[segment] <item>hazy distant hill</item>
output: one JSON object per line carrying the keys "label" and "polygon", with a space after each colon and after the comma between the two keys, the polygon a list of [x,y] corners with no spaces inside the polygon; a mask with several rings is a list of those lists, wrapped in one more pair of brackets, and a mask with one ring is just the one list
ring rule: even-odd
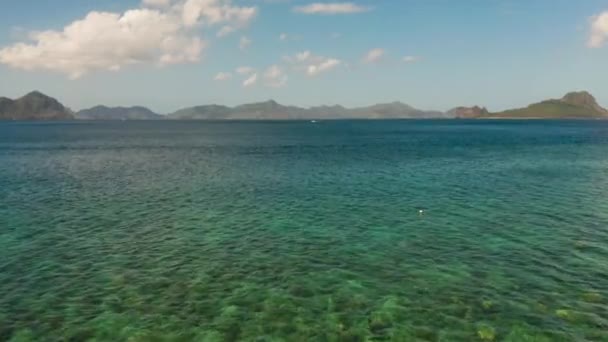
{"label": "hazy distant hill", "polygon": [[477,118],[482,117],[490,115],[488,111],[485,107],[473,106],[475,107],[458,107],[451,110],[447,112],[447,116],[454,118]]}
{"label": "hazy distant hill", "polygon": [[37,91],[34,91],[16,100],[0,97],[0,120],[66,120],[73,119],[73,115],[72,111],[65,107],[55,99],[47,96]]}
{"label": "hazy distant hill", "polygon": [[331,106],[320,106],[312,107],[308,109],[308,115],[317,119],[322,118],[330,118],[341,119],[349,117],[350,110],[340,105],[335,105]]}
{"label": "hazy distant hill", "polygon": [[585,91],[568,93],[560,99],[551,99],[529,105],[528,107],[497,112],[489,113],[485,108],[475,107],[459,107],[454,109],[449,112],[455,117],[460,118],[543,118],[549,119],[554,118],[608,118],[608,111],[600,106],[592,95]]}
{"label": "hazy distant hill", "polygon": [[535,118],[597,118],[608,117],[608,111],[597,104],[595,98],[588,92],[583,91],[581,92],[573,92],[566,94],[563,98],[548,100],[533,104],[525,108],[509,110],[490,114],[490,116],[495,117]]}
{"label": "hazy distant hill", "polygon": [[75,115],[76,119],[87,120],[155,120],[165,118],[162,115],[155,113],[149,109],[141,106],[127,107],[108,107],[100,105],[92,108],[79,111]]}
{"label": "hazy distant hill", "polygon": [[321,119],[388,119],[411,118],[438,118],[445,117],[444,113],[436,111],[427,111],[419,110],[405,104],[397,102],[366,107],[350,109],[338,105],[334,106],[322,106],[307,108],[281,105],[274,100],[263,102],[246,104],[235,107],[230,107],[215,105],[200,106],[182,109],[167,116],[172,119],[230,120],[260,120]]}
{"label": "hazy distant hill", "polygon": [[406,104],[399,102],[391,102],[393,103],[379,104],[367,107],[358,108],[350,111],[350,113],[355,113],[354,117],[377,119],[399,119],[408,118],[412,119],[435,118],[442,118],[447,117],[445,113],[437,111],[428,111],[420,110]]}
{"label": "hazy distant hill", "polygon": [[64,120],[68,119],[95,120],[158,120],[163,119],[186,120],[293,120],[334,119],[411,119],[444,118],[476,119],[491,118],[548,118],[608,118],[608,111],[600,106],[592,95],[585,91],[568,93],[560,99],[547,100],[533,104],[527,107],[499,112],[489,112],[485,107],[458,107],[446,112],[420,110],[400,102],[378,104],[368,107],[348,108],[338,105],[306,108],[282,105],[272,100],[233,107],[218,105],[205,105],[181,109],[168,115],[160,115],[142,106],[126,107],[107,107],[102,105],[80,111],[75,114],[56,100],[39,92],[34,91],[16,100],[0,97],[0,120]]}
{"label": "hazy distant hill", "polygon": [[221,119],[227,116],[231,110],[229,107],[218,105],[202,105],[204,106],[199,106],[181,109],[167,116],[168,119],[176,119],[199,120],[216,120]]}
{"label": "hazy distant hill", "polygon": [[285,106],[280,104],[273,100],[270,100],[265,102],[246,104],[235,107],[231,110],[230,117],[237,119],[265,119],[278,120],[301,119],[307,119],[308,117],[306,109],[293,106]]}

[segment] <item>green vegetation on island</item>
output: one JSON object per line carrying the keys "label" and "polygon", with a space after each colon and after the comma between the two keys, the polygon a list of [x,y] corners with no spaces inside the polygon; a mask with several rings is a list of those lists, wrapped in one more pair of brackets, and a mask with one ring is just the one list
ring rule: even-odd
{"label": "green vegetation on island", "polygon": [[72,111],[64,106],[55,99],[45,95],[37,91],[34,91],[18,99],[12,100],[4,97],[0,97],[0,120],[68,120],[74,118]]}
{"label": "green vegetation on island", "polygon": [[399,102],[372,105],[374,106],[349,109],[339,105],[305,108],[294,106],[287,106],[280,104],[273,100],[263,102],[247,104],[234,107],[230,107],[218,105],[206,105],[182,109],[168,115],[168,119],[211,120],[300,120],[323,119],[395,119],[428,118],[444,118],[446,114],[438,111],[428,111],[420,110]]}
{"label": "green vegetation on island", "polygon": [[75,119],[88,120],[156,120],[165,118],[162,115],[155,113],[149,109],[141,106],[125,107],[108,107],[100,105],[89,109],[79,111],[75,115]]}
{"label": "green vegetation on island", "polygon": [[532,104],[524,108],[512,109],[500,112],[488,112],[485,108],[475,107],[460,107],[451,111],[454,117],[459,118],[514,118],[529,119],[536,118],[541,119],[596,118],[608,118],[608,111],[600,106],[592,95],[585,91],[568,93],[560,99],[552,99]]}
{"label": "green vegetation on island", "polygon": [[566,119],[587,119],[608,118],[608,111],[599,105],[591,94],[585,91],[567,93],[562,99],[551,99],[532,104],[524,108],[512,109],[499,112],[490,112],[484,107],[457,107],[446,112],[421,110],[400,102],[385,103],[356,108],[347,108],[339,105],[304,108],[295,106],[285,106],[273,100],[231,107],[213,104],[184,108],[166,115],[158,114],[147,108],[139,106],[129,107],[108,107],[101,105],[74,113],[56,100],[39,92],[33,92],[16,100],[0,97],[0,120],[66,120],[70,119],[87,120],[258,120],[313,120],[366,119]]}

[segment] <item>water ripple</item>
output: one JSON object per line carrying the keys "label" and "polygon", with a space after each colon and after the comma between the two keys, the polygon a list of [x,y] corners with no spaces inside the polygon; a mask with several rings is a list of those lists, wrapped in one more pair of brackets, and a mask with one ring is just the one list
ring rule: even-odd
{"label": "water ripple", "polygon": [[155,341],[608,341],[608,123],[579,121],[533,122],[374,121],[370,122],[286,123],[170,123],[0,124],[0,340]]}

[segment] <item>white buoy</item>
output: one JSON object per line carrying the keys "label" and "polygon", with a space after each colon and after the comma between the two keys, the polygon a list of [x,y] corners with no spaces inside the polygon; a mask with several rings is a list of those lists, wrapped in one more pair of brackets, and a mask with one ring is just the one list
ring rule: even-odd
{"label": "white buoy", "polygon": [[419,210],[419,215],[420,215],[424,214],[424,210],[422,209]]}

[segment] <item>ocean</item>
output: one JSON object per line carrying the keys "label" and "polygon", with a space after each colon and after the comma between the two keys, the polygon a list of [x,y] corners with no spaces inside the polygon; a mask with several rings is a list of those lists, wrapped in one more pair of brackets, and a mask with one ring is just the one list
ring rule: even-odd
{"label": "ocean", "polygon": [[395,121],[263,122],[0,122],[0,341],[527,341],[608,341],[608,121],[407,120]]}

